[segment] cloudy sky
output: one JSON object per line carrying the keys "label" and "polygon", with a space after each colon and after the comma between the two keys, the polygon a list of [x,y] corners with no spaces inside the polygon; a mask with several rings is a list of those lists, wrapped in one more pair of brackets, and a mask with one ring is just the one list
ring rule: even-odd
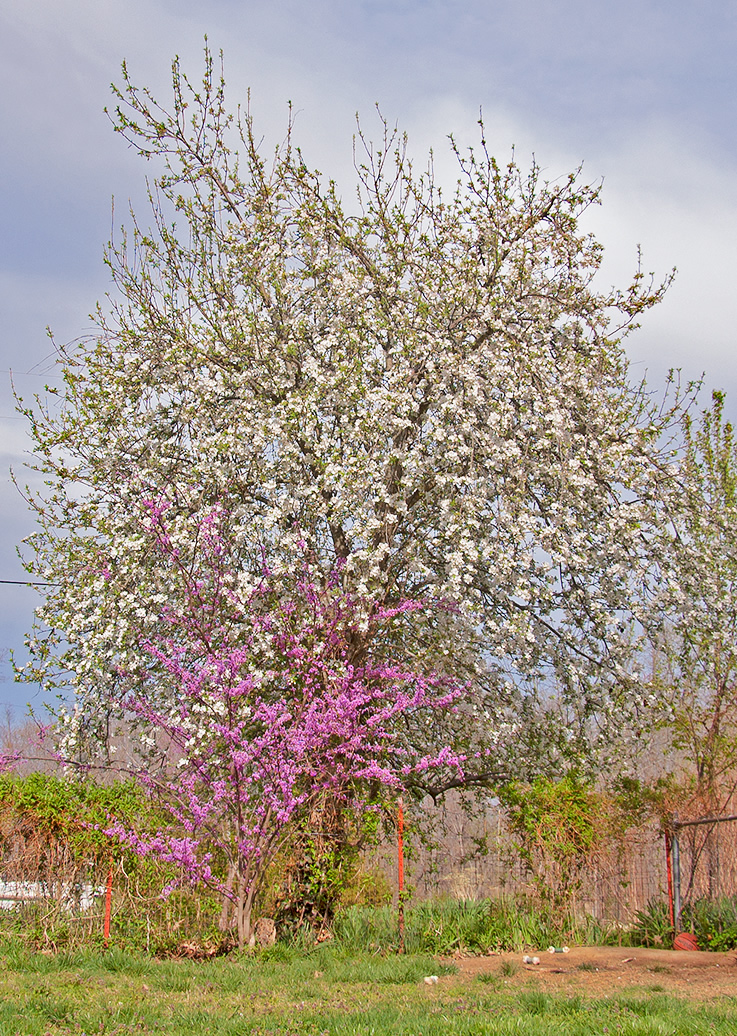
{"label": "cloudy sky", "polygon": [[[91,328],[87,315],[109,286],[100,255],[111,230],[111,197],[121,213],[131,198],[140,210],[145,168],[112,132],[103,111],[124,58],[134,81],[166,98],[171,58],[179,53],[184,69],[199,76],[205,33],[214,49],[223,49],[231,99],[244,100],[248,89],[258,130],[275,142],[284,130],[288,100],[298,112],[296,134],[309,162],[348,185],[355,112],[371,132],[374,104],[409,133],[412,152],[420,157],[432,146],[442,175],[452,176],[445,140],[451,132],[461,144],[474,142],[479,109],[483,110],[490,146],[503,159],[514,145],[521,165],[534,157],[551,178],[583,163],[587,178],[604,181],[604,202],[589,224],[608,248],[604,279],[619,284],[631,273],[638,243],[643,248],[645,266],[662,275],[677,266],[678,278],[659,311],[652,313],[629,346],[635,377],[645,374],[656,389],[670,366],[728,392],[728,411],[737,417],[737,137],[737,2],[731,0],[386,0],[0,0],[0,146],[2,150],[0,210],[0,438],[1,498],[0,579],[24,578],[14,547],[32,528],[32,519],[8,477],[9,466],[21,469],[28,444],[23,420],[15,415],[9,370],[21,395],[31,396],[55,375],[47,325],[60,342],[71,341]],[[22,652],[23,634],[31,622],[35,591],[0,583],[0,649]],[[0,701],[21,713],[34,688],[12,685],[9,665],[3,664]]]}

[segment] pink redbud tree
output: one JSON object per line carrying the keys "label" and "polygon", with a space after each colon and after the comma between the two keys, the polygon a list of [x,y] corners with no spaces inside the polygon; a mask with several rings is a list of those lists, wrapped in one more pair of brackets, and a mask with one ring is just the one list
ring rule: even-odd
{"label": "pink redbud tree", "polygon": [[[463,757],[446,747],[421,756],[401,734],[406,723],[421,720],[422,714],[453,709],[462,688],[443,676],[413,672],[406,666],[364,650],[356,662],[355,643],[371,644],[394,623],[404,621],[423,606],[417,600],[386,607],[358,600],[341,589],[339,571],[323,577],[304,559],[299,575],[291,581],[264,568],[257,584],[242,594],[229,563],[233,556],[222,534],[224,510],[215,507],[198,526],[197,568],[184,561],[166,525],[164,508],[149,502],[146,529],[154,548],[170,558],[173,576],[186,584],[186,607],[163,609],[157,630],[140,643],[151,664],[138,669],[130,680],[121,705],[147,744],[165,750],[167,765],[161,769],[140,765],[136,776],[163,800],[172,823],[151,837],[113,822],[108,831],[139,853],[176,864],[180,873],[168,890],[182,883],[202,883],[219,891],[232,904],[241,948],[251,937],[253,903],[269,866],[295,826],[326,794],[359,816],[370,808],[369,786],[400,790],[432,767],[462,773]],[[170,691],[161,694],[162,679]]]}

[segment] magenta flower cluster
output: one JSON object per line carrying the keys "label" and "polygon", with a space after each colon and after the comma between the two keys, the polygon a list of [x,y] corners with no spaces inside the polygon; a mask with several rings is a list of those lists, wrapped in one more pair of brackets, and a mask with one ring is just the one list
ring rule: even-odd
{"label": "magenta flower cluster", "polygon": [[[341,589],[340,571],[323,578],[305,560],[293,583],[266,570],[243,600],[236,588],[222,531],[227,517],[222,508],[214,508],[200,523],[196,566],[185,565],[173,545],[163,506],[148,503],[146,527],[157,550],[169,557],[174,575],[187,584],[186,608],[163,610],[159,631],[142,644],[152,662],[150,680],[132,682],[124,703],[128,713],[166,755],[168,766],[161,774],[142,767],[137,776],[165,801],[172,823],[151,838],[112,822],[108,831],[139,853],[177,864],[181,881],[206,883],[218,889],[250,917],[250,905],[265,870],[295,822],[323,796],[332,796],[358,813],[369,808],[368,784],[400,790],[412,777],[437,766],[462,773],[463,758],[447,747],[429,755],[418,755],[402,735],[402,721],[453,707],[463,688],[446,677],[415,672],[388,658],[391,624],[425,605],[410,601],[382,607],[356,599]],[[163,673],[176,698],[156,693]],[[213,858],[228,860],[227,873],[215,874]],[[381,639],[382,657],[373,657],[372,645]]]}

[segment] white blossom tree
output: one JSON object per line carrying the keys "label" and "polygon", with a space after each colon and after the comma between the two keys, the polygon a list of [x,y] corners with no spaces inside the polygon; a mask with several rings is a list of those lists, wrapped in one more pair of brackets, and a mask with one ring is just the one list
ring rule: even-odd
{"label": "white blossom tree", "polygon": [[[481,745],[495,745],[492,773],[551,748],[551,732],[534,723],[533,687],[554,684],[582,718],[610,716],[641,693],[632,682],[632,622],[658,564],[661,483],[670,476],[662,436],[679,404],[658,407],[643,386],[630,382],[622,340],[666,289],[638,270],[624,290],[602,290],[595,280],[603,249],[579,227],[580,217],[600,196],[578,173],[547,183],[537,166],[499,165],[485,145],[456,153],[460,175],[455,191],[444,195],[429,170],[415,172],[403,137],[385,125],[378,146],[359,132],[356,143],[357,200],[345,205],[335,185],[309,168],[289,133],[274,155],[262,154],[250,112],[228,113],[223,81],[207,52],[205,76],[198,87],[173,65],[173,107],[166,108],[132,84],[125,66],[112,120],[115,130],[153,166],[150,228],[136,219],[107,257],[114,283],[111,300],[97,309],[94,338],[59,350],[66,386],[55,406],[25,405],[46,490],[34,498],[39,524],[29,543],[27,570],[50,583],[39,611],[27,676],[76,695],[77,723],[96,722],[121,695],[120,674],[144,665],[140,644],[178,589],[140,535],[141,500],[165,493],[170,526],[181,557],[194,556],[196,517],[219,501],[233,517],[233,587],[246,596],[264,562],[290,580],[301,539],[328,573],[339,563],[347,587],[363,601],[452,601],[455,607],[416,613],[402,647],[417,663],[471,680],[477,691],[460,714]],[[356,657],[367,651],[366,636],[356,635]]]}

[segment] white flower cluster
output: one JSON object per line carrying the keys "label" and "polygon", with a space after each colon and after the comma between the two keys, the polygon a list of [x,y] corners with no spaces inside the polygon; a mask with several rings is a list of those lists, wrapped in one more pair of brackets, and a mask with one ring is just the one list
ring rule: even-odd
{"label": "white flower cluster", "polygon": [[[624,293],[598,293],[591,284],[602,254],[597,243],[577,230],[576,218],[599,194],[575,178],[547,185],[535,167],[526,175],[513,162],[502,169],[483,151],[460,157],[458,194],[443,199],[428,175],[416,177],[394,133],[359,166],[360,206],[350,213],[289,146],[267,167],[246,120],[240,173],[216,125],[184,140],[186,129],[131,89],[125,96],[136,118],[121,124],[122,133],[163,165],[152,231],[133,236],[110,256],[117,292],[111,311],[98,310],[98,340],[67,349],[63,363],[68,388],[60,410],[35,414],[36,459],[49,490],[36,504],[40,528],[30,541],[29,567],[56,583],[39,610],[31,675],[51,686],[71,682],[84,714],[112,701],[152,663],[140,646],[183,602],[182,580],[197,549],[198,517],[220,500],[231,515],[229,570],[221,574],[237,602],[257,585],[264,565],[290,579],[303,542],[325,574],[340,565],[340,579],[360,597],[382,602],[421,598],[450,602],[402,626],[408,652],[422,663],[472,677],[483,705],[476,714],[476,737],[489,744],[513,729],[518,688],[553,673],[564,693],[609,701],[632,667],[631,618],[647,595],[666,523],[659,502],[672,458],[657,443],[672,415],[655,409],[644,389],[630,386],[620,339],[639,314],[661,296],[638,276]],[[164,508],[179,572],[162,564],[141,532],[147,501]],[[239,619],[236,606],[222,617],[237,643]],[[167,703],[167,672],[161,668],[161,700]]]}

